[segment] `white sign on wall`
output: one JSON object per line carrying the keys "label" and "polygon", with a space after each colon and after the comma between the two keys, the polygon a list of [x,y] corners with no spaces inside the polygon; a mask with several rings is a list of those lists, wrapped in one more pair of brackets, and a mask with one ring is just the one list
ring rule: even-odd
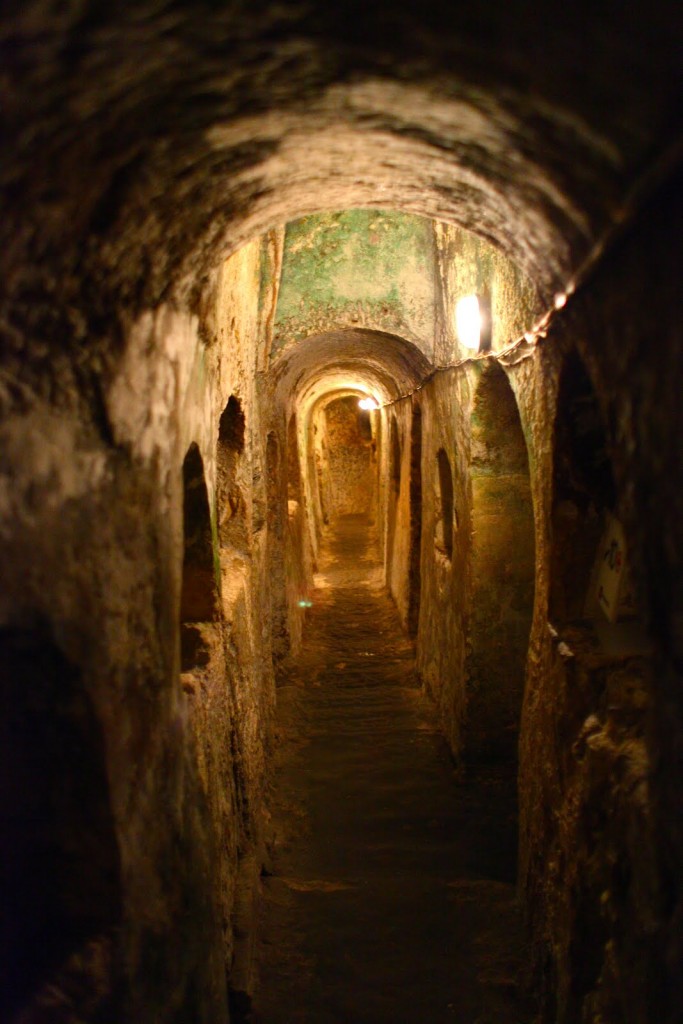
{"label": "white sign on wall", "polygon": [[629,575],[627,571],[625,539],[623,529],[616,518],[610,517],[598,550],[596,590],[596,601],[601,610],[610,622],[616,622],[623,607],[623,599],[631,589],[628,580]]}

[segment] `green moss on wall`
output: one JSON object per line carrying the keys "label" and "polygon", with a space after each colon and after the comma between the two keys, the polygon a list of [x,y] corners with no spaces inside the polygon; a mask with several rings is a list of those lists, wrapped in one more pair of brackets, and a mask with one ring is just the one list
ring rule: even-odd
{"label": "green moss on wall", "polygon": [[430,349],[433,342],[434,318],[435,249],[432,224],[428,219],[399,213],[360,209],[310,216],[289,224],[286,230],[283,266],[274,333],[273,354],[309,335],[333,329],[363,327],[397,333]]}

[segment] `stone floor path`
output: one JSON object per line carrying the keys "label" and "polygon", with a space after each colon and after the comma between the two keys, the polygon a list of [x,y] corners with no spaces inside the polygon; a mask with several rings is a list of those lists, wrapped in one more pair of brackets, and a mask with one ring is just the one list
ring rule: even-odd
{"label": "stone floor path", "polygon": [[303,651],[287,671],[278,692],[278,747],[272,800],[272,874],[264,878],[257,957],[258,979],[251,1021],[268,1024],[526,1024],[534,1018],[519,982],[524,966],[522,931],[514,896],[514,780],[491,772],[459,780],[415,676],[413,652],[381,583],[381,571],[370,527],[362,517],[343,517],[330,532],[307,616]]}

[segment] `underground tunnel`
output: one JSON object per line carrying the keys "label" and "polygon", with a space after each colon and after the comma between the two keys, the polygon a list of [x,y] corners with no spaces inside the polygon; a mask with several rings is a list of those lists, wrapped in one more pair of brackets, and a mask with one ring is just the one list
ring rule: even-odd
{"label": "underground tunnel", "polygon": [[3,7],[0,415],[0,752],[1,1019],[9,1024],[425,1024],[677,1024],[683,1011],[683,621],[679,270],[681,260],[680,13],[674,3],[531,8],[525,3],[342,6],[157,2],[63,5],[10,0]]}

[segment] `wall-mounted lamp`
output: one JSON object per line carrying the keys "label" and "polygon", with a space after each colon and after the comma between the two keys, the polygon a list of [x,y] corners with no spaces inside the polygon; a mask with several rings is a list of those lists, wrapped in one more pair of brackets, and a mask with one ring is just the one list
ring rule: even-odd
{"label": "wall-mounted lamp", "polygon": [[459,342],[463,347],[476,351],[489,351],[491,344],[491,326],[490,301],[486,296],[474,295],[463,296],[457,303],[455,313],[457,334]]}
{"label": "wall-mounted lamp", "polygon": [[379,406],[374,399],[368,397],[359,400],[358,405],[362,410],[369,411],[377,410]]}

